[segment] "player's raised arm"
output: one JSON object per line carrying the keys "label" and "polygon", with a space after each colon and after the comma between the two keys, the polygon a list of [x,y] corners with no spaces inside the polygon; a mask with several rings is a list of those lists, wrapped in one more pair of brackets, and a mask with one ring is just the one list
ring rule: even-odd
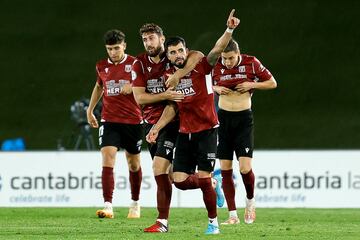
{"label": "player's raised arm", "polygon": [[233,30],[239,25],[240,21],[241,20],[235,17],[234,18],[235,9],[232,9],[227,20],[227,28],[224,33],[217,41],[215,45],[208,55],[207,60],[211,66],[215,65],[216,62],[221,53],[226,47],[230,40],[231,39]]}

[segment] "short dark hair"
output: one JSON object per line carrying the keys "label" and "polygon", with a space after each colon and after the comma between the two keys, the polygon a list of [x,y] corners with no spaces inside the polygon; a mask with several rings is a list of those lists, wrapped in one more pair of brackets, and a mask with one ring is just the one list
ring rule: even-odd
{"label": "short dark hair", "polygon": [[168,51],[168,47],[171,46],[175,46],[179,44],[180,43],[182,43],[186,49],[186,43],[184,39],[185,38],[183,38],[179,36],[172,36],[174,37],[169,37],[165,42],[164,44],[165,50],[166,53]]}
{"label": "short dark hair", "polygon": [[222,51],[226,53],[229,52],[233,51],[237,52],[240,51],[238,43],[233,39],[231,39],[226,47],[226,48]]}
{"label": "short dark hair", "polygon": [[105,44],[108,45],[112,45],[121,43],[125,41],[125,35],[122,31],[115,29],[111,29],[113,30],[108,30],[104,35],[103,39]]}
{"label": "short dark hair", "polygon": [[154,23],[147,23],[145,24],[140,28],[139,33],[141,37],[144,33],[155,33],[160,36],[163,36],[163,31],[161,27]]}

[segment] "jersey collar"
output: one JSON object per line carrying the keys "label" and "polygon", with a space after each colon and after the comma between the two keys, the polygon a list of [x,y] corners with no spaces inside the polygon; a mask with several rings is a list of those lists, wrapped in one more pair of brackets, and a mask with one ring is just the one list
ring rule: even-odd
{"label": "jersey collar", "polygon": [[[242,60],[242,57],[240,53],[239,58],[239,60],[237,65],[233,67],[237,67],[241,64]],[[221,63],[224,67],[225,66],[224,62],[221,58]]]}
{"label": "jersey collar", "polygon": [[[128,56],[127,54],[124,54],[124,58],[121,60],[122,61],[117,64],[121,64],[126,61],[126,60]],[[115,63],[112,62],[110,58],[108,58],[107,61],[108,63],[113,65]]]}

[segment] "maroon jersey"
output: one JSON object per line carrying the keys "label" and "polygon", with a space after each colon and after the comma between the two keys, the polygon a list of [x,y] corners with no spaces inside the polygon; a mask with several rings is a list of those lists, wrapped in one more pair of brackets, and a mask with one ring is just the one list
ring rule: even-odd
{"label": "maroon jersey", "polygon": [[[181,102],[177,102],[178,106],[180,121],[180,133],[194,133],[213,128],[218,126],[218,120],[214,104],[214,95],[212,87],[212,81],[210,73],[211,73],[212,67],[207,61],[205,56],[190,73],[181,79],[175,91],[183,93],[185,97]],[[176,70],[173,66],[164,74],[165,79],[167,73],[173,74]]]}
{"label": "maroon jersey", "polygon": [[[159,63],[153,62],[149,56],[145,52],[137,57],[133,65],[132,72],[133,87],[144,87],[146,93],[153,94],[157,94],[166,91],[165,83],[163,76],[165,70],[169,68],[169,63],[166,57],[164,55]],[[150,104],[146,104],[143,108],[143,112],[144,118],[148,123],[155,124],[160,117],[167,103],[166,101]]]}
{"label": "maroon jersey", "polygon": [[212,74],[213,80],[215,85],[222,86],[229,88],[234,90],[236,85],[247,81],[250,82],[264,81],[269,80],[272,76],[269,70],[266,69],[256,57],[247,55],[242,53],[240,59],[239,64],[228,70],[223,63],[221,57],[218,61],[213,70]]}
{"label": "maroon jersey", "polygon": [[102,114],[101,122],[109,122],[131,124],[138,124],[142,122],[141,110],[134,98],[133,94],[123,95],[125,94],[120,94],[121,88],[126,84],[131,84],[131,73],[132,65],[135,59],[135,58],[126,54],[124,58],[119,64],[115,65],[108,59],[101,60],[96,64],[97,78],[97,83],[103,87]]}

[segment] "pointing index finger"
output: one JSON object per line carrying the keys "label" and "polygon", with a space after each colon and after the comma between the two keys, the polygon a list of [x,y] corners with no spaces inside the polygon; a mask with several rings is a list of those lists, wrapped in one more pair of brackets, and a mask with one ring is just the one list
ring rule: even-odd
{"label": "pointing index finger", "polygon": [[235,9],[232,9],[229,15],[229,18],[232,18],[235,12]]}

